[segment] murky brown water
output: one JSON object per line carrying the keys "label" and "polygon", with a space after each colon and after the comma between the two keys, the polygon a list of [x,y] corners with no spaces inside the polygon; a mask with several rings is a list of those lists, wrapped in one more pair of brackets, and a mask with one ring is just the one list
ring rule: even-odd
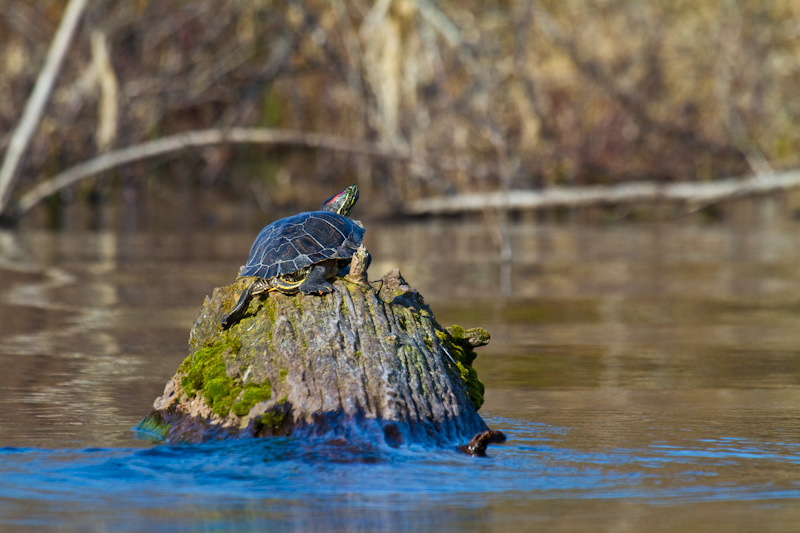
{"label": "murky brown water", "polygon": [[[333,503],[326,513],[338,517],[337,528],[390,524],[411,512],[423,527],[466,525],[500,531],[515,523],[552,530],[793,530],[800,521],[800,223],[724,224],[675,223],[596,226],[520,223],[509,228],[512,262],[504,268],[488,227],[479,221],[367,222],[367,245],[373,255],[372,278],[398,265],[408,281],[422,292],[442,324],[482,325],[494,334],[490,345],[481,349],[476,365],[488,391],[482,414],[510,435],[510,444],[493,449],[493,459],[474,468],[487,477],[478,494],[464,495],[454,488],[433,508],[409,485],[375,520],[370,523],[349,503]],[[198,306],[214,286],[231,283],[258,228],[246,232],[196,231],[49,232],[29,229],[0,235],[0,446],[15,451],[0,460],[15,463],[18,450],[129,450],[154,446],[135,438],[129,429],[144,415],[186,353],[186,338]],[[0,489],[0,523],[25,524],[21,517],[42,508],[41,499],[10,494]],[[197,509],[172,504],[166,516],[180,525],[192,524]],[[439,454],[432,480],[464,470]],[[112,500],[97,510],[111,526],[119,502]],[[46,506],[55,524],[71,522],[57,507]],[[414,462],[382,475],[413,474]],[[497,475],[499,489],[492,491],[492,475]],[[314,525],[290,520],[288,525]]]}

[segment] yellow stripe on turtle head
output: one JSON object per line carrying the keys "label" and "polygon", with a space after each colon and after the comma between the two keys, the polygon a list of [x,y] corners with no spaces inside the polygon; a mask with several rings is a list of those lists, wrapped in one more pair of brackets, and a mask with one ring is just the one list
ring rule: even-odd
{"label": "yellow stripe on turtle head", "polygon": [[337,213],[343,216],[349,216],[350,213],[359,197],[359,192],[358,188],[355,184],[348,187],[344,190],[323,202],[321,209],[327,211]]}

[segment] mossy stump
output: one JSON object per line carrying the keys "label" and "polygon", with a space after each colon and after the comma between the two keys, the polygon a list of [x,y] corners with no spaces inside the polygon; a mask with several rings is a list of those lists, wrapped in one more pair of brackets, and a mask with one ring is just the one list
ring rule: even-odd
{"label": "mossy stump", "polygon": [[363,269],[354,263],[351,271],[360,273],[361,281],[339,279],[334,282],[335,292],[320,296],[299,295],[289,296],[274,292],[254,298],[244,318],[224,332],[219,324],[252,279],[242,278],[230,286],[218,288],[205,300],[190,334],[190,356],[182,363],[149,414],[137,427],[171,442],[197,442],[230,437],[310,436],[402,446],[446,447],[460,444],[489,429],[477,412],[483,401],[483,387],[471,365],[475,355],[473,348],[487,343],[490,335],[479,327],[468,331],[456,326],[446,329],[440,326],[418,292],[407,285],[396,269],[387,274],[373,287],[364,282]]}

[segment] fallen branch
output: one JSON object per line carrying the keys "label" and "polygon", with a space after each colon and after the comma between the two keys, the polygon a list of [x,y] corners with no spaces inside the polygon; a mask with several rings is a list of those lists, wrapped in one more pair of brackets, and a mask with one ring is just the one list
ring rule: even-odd
{"label": "fallen branch", "polygon": [[744,178],[730,178],[707,182],[661,184],[652,182],[629,183],[613,186],[591,186],[575,188],[555,187],[539,191],[529,190],[512,190],[508,192],[485,192],[426,199],[413,202],[406,206],[405,213],[411,215],[433,215],[481,212],[488,208],[515,210],[532,210],[550,207],[575,207],[652,201],[667,201],[684,202],[703,206],[740,196],[761,194],[800,187],[800,169],[785,172]]}
{"label": "fallen branch", "polygon": [[[513,190],[506,192],[475,193],[426,199],[412,202],[405,207],[405,213],[411,215],[430,215],[481,212],[488,208],[519,210],[531,210],[557,206],[572,207],[652,201],[678,201],[704,206],[736,196],[759,194],[800,187],[800,169],[785,172],[742,178],[730,178],[707,182],[694,182],[663,184],[652,182],[627,183],[614,186],[556,187],[538,191],[530,190]],[[12,216],[18,218],[47,197],[82,180],[108,170],[133,162],[193,147],[230,143],[290,145],[414,162],[424,162],[420,156],[415,156],[406,148],[350,139],[328,134],[261,128],[232,128],[193,131],[174,135],[107,153],[68,169],[34,187],[20,197]],[[439,160],[437,165],[441,171],[448,168],[448,160]]]}
{"label": "fallen branch", "polygon": [[212,129],[187,132],[132,146],[105,154],[70,168],[48,180],[37,185],[20,197],[13,216],[20,217],[45,198],[84,179],[105,171],[133,162],[193,147],[230,143],[239,143],[302,146],[393,159],[412,160],[412,154],[407,150],[371,142],[348,139],[328,134],[269,129],[265,128],[233,128],[225,130]]}

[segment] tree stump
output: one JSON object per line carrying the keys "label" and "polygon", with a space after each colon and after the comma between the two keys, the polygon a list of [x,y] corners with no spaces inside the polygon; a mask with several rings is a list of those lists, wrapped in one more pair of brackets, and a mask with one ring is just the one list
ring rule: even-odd
{"label": "tree stump", "polygon": [[[348,279],[336,279],[333,294],[289,296],[274,292],[254,298],[243,318],[224,332],[219,324],[253,278],[241,278],[231,286],[217,288],[204,302],[190,334],[190,353],[154,404],[152,412],[136,427],[171,442],[197,442],[230,437],[309,436],[401,446],[443,447],[459,445],[489,430],[477,412],[483,401],[483,386],[471,364],[476,356],[472,348],[488,343],[489,333],[479,328],[467,330],[456,326],[446,329],[439,325],[420,294],[404,281],[398,270],[392,270],[372,286],[366,282],[367,253],[355,254]],[[482,455],[481,447],[460,447],[470,453]]]}

